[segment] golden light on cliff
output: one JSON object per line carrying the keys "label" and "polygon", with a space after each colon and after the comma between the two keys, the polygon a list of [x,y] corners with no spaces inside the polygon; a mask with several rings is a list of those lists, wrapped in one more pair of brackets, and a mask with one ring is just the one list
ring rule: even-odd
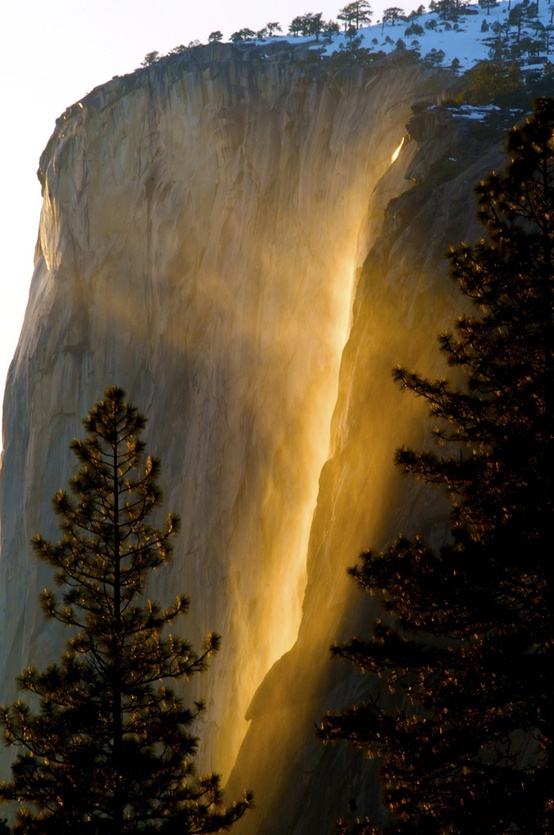
{"label": "golden light on cliff", "polygon": [[403,137],[398,146],[392,155],[391,160],[391,164],[395,162],[399,155],[404,143],[404,137]]}
{"label": "golden light on cliff", "polygon": [[[329,589],[313,609],[327,615],[312,617],[305,631],[317,657],[325,658],[350,588],[344,569],[371,538],[364,531],[377,529],[389,489],[376,474],[389,470],[394,448],[384,442],[390,424],[398,424],[394,407],[385,408],[380,388],[370,399],[373,411],[352,456],[357,463],[372,449],[368,477],[378,495],[363,498],[365,481],[344,509],[328,505],[329,485],[319,481],[328,458],[335,456],[347,432],[350,389],[343,391],[344,407],[336,413],[339,371],[348,337],[355,286],[381,223],[389,188],[406,188],[401,160],[382,190],[375,187],[402,149],[389,150],[405,120],[388,120],[370,140],[377,167],[368,166],[368,143],[357,127],[366,117],[355,101],[328,99],[314,113],[313,129],[292,121],[293,133],[280,138],[281,114],[253,121],[255,130],[237,134],[184,112],[160,123],[160,166],[153,178],[150,139],[143,169],[128,164],[142,153],[143,129],[102,145],[97,129],[79,138],[60,171],[62,200],[46,186],[41,236],[45,282],[52,294],[62,286],[45,278],[58,272],[75,287],[73,326],[78,353],[64,351],[56,373],[71,382],[86,359],[87,386],[123,381],[138,404],[152,405],[149,427],[166,474],[166,508],[181,514],[183,531],[176,544],[172,580],[190,595],[195,617],[184,627],[193,642],[211,628],[223,634],[222,651],[193,697],[206,699],[208,709],[195,728],[202,741],[198,770],[216,769],[227,780],[249,725],[244,717],[257,689],[275,663],[294,648],[302,621],[308,554],[317,555],[316,578],[332,576]],[[380,356],[381,346],[391,347],[391,315],[378,320],[372,315],[367,344]],[[94,155],[95,182],[86,188],[86,215],[79,211],[81,197],[74,191],[88,153]],[[160,579],[154,593],[164,600],[174,591]],[[353,520],[351,507],[364,503],[363,525]],[[386,354],[382,377],[389,382],[389,368],[399,357]],[[377,295],[389,286],[380,279],[375,282],[375,304],[384,307]],[[142,100],[137,105],[136,124],[143,125]],[[333,460],[324,472],[328,482],[333,472]],[[124,124],[115,111],[110,125]],[[283,714],[275,712],[276,735]],[[184,143],[182,125],[190,125]]]}

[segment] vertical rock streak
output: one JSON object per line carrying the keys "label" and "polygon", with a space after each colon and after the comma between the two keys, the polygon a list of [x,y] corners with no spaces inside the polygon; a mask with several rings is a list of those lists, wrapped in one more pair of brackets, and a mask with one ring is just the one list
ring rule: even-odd
{"label": "vertical rock streak", "polygon": [[[80,420],[109,384],[123,385],[131,401],[149,415],[147,446],[163,460],[164,510],[180,513],[184,523],[171,569],[160,573],[151,595],[165,599],[182,590],[193,599],[187,634],[197,643],[210,628],[223,634],[223,651],[187,698],[204,697],[208,707],[200,730],[202,763],[228,775],[246,730],[245,714],[254,692],[275,661],[291,647],[297,635],[306,580],[306,551],[320,474],[328,453],[330,428],[355,276],[382,218],[383,194],[372,204],[372,194],[402,136],[419,80],[413,68],[380,70],[367,79],[357,74],[313,77],[293,60],[283,58],[257,65],[222,53],[201,53],[194,63],[181,57],[97,89],[63,115],[40,163],[44,198],[30,298],[20,342],[10,371],[5,403],[2,501],[1,624],[3,701],[13,697],[13,679],[25,664],[57,658],[65,638],[41,620],[37,594],[52,580],[30,554],[28,539],[37,532],[57,537],[49,499],[70,477],[69,440],[81,433]],[[322,613],[305,610],[307,622],[339,613],[339,599]],[[404,168],[400,167],[390,193],[402,192]]]}

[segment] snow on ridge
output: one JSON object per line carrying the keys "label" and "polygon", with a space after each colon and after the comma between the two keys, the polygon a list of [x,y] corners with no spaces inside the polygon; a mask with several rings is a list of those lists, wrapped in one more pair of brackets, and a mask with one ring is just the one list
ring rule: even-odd
{"label": "snow on ridge", "polygon": [[[361,39],[360,46],[375,52],[389,53],[395,50],[398,39],[402,40],[408,49],[417,49],[423,59],[433,51],[445,53],[441,65],[448,68],[456,58],[461,71],[467,70],[479,61],[491,58],[491,49],[498,36],[493,30],[494,24],[502,26],[507,24],[509,14],[515,7],[528,8],[532,4],[518,3],[504,0],[488,10],[476,4],[466,6],[458,15],[457,21],[442,19],[437,12],[427,12],[410,20],[397,20],[394,25],[382,22],[360,29],[357,34]],[[299,44],[303,42],[325,50],[325,54],[330,55],[348,46],[347,38],[343,34],[333,37],[330,44],[321,39],[318,43],[312,36],[307,37],[286,35],[271,39]],[[544,29],[554,29],[551,23],[552,9],[543,2],[533,20],[541,24]],[[507,58],[508,62],[515,59],[520,65],[530,62],[541,64],[550,57],[543,47],[537,50],[534,60],[524,54],[516,58]],[[520,38],[538,39],[538,33],[534,31],[529,20],[521,24]],[[409,34],[414,23],[423,29],[423,34]],[[554,30],[546,37],[551,39],[554,47]],[[488,26],[488,31],[483,32],[481,27],[485,21]],[[515,27],[511,26],[512,36],[515,37]]]}

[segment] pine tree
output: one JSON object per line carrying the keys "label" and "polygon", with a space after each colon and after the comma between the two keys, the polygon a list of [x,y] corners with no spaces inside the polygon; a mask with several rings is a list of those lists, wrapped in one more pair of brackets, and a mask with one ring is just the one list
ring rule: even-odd
{"label": "pine tree", "polygon": [[365,25],[369,26],[373,12],[368,0],[355,0],[355,2],[351,2],[341,9],[337,16],[338,20],[344,23],[344,31],[347,32],[351,27],[356,31]]}
{"label": "pine tree", "polygon": [[370,641],[356,638],[332,651],[379,679],[368,701],[324,718],[321,731],[325,740],[347,739],[379,761],[384,809],[372,819],[342,825],[341,832],[364,833],[548,833],[554,831],[552,680],[554,637],[552,546],[554,443],[554,100],[539,99],[528,122],[508,133],[507,150],[510,161],[504,174],[493,173],[477,187],[478,215],[488,235],[475,246],[463,245],[451,252],[451,274],[474,309],[457,320],[455,332],[440,336],[440,348],[455,373],[455,383],[444,379],[430,380],[401,368],[394,373],[401,386],[426,400],[436,424],[437,451],[399,450],[396,460],[402,471],[446,492],[451,502],[449,543],[434,551],[420,538],[399,537],[385,552],[367,552],[350,572],[362,589],[381,598],[383,615],[372,624]]}
{"label": "pine tree", "polygon": [[158,459],[144,456],[144,443],[139,438],[146,421],[136,408],[126,403],[124,390],[112,386],[84,420],[87,439],[70,444],[82,467],[69,483],[73,498],[60,490],[52,501],[64,537],[55,545],[39,536],[32,541],[36,555],[54,568],[56,583],[64,589],[61,602],[51,591],[43,591],[41,602],[45,615],[69,627],[72,633],[61,661],[44,669],[26,668],[18,679],[19,688],[30,697],[1,710],[5,744],[21,749],[12,767],[12,781],[1,785],[1,798],[19,802],[14,833],[112,833],[208,833],[230,828],[251,803],[251,796],[224,809],[217,775],[196,778],[193,764],[198,741],[188,730],[203,706],[187,707],[171,687],[172,681],[188,678],[206,669],[208,657],[218,650],[219,636],[209,634],[199,655],[181,638],[166,629],[188,610],[188,599],[180,595],[167,609],[145,597],[148,574],[168,562],[179,520],[170,514],[162,530],[151,526],[146,520],[161,500]]}

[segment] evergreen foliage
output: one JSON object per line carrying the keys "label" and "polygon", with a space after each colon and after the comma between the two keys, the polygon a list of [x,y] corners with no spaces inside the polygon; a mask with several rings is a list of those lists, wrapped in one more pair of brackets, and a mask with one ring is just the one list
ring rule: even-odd
{"label": "evergreen foliage", "polygon": [[345,34],[352,28],[356,31],[361,27],[369,25],[373,14],[370,4],[367,0],[355,0],[355,2],[351,2],[341,9],[337,16],[338,20],[343,22]]}
{"label": "evergreen foliage", "polygon": [[256,36],[256,32],[250,28],[246,27],[239,30],[235,32],[231,35],[230,39],[232,43],[241,43],[247,41],[251,41],[255,40]]}
{"label": "evergreen foliage", "polygon": [[457,98],[464,103],[478,106],[492,103],[501,107],[522,107],[528,104],[529,99],[526,93],[524,81],[520,70],[516,62],[512,61],[508,63],[499,57],[495,61],[489,60],[479,62],[466,72],[464,78],[464,89]]}
{"label": "evergreen foliage", "polygon": [[383,12],[382,18],[383,28],[386,23],[390,23],[393,27],[397,21],[405,18],[404,11],[403,9],[399,7],[394,6],[386,8]]}
{"label": "evergreen foliage", "polygon": [[150,66],[158,62],[162,57],[158,51],[154,50],[146,54],[142,62],[141,61],[141,66],[145,67]]}
{"label": "evergreen foliage", "polygon": [[498,0],[478,0],[478,2],[481,7],[486,9],[487,13],[487,15],[490,15],[490,9],[493,8],[498,5]]}
{"label": "evergreen foliage", "polygon": [[463,12],[467,4],[467,0],[431,0],[429,7],[430,11],[436,11],[443,20],[452,20],[456,21]]}
{"label": "evergreen foliage", "polygon": [[46,589],[40,598],[45,615],[69,627],[72,634],[60,663],[42,670],[26,668],[17,682],[30,699],[0,709],[6,745],[21,748],[12,768],[12,781],[1,785],[1,798],[19,803],[14,833],[103,833],[207,833],[229,828],[251,804],[250,796],[226,809],[222,806],[218,776],[196,777],[193,762],[198,742],[189,729],[203,704],[188,708],[170,686],[172,681],[186,679],[206,669],[208,657],[218,650],[219,636],[209,634],[199,654],[184,640],[166,629],[188,611],[188,599],[180,595],[165,609],[144,595],[149,573],[167,564],[179,520],[170,514],[161,530],[146,521],[161,499],[158,459],[144,456],[144,443],[139,439],[146,421],[136,408],[124,402],[124,390],[112,386],[84,420],[87,438],[70,444],[82,467],[69,483],[73,498],[60,489],[52,501],[64,537],[55,545],[39,536],[32,541],[36,555],[54,568],[56,583],[63,588],[62,600]]}
{"label": "evergreen foliage", "polygon": [[426,400],[436,424],[437,451],[399,450],[396,460],[402,471],[444,491],[451,498],[450,539],[437,553],[420,538],[400,537],[383,552],[367,552],[350,572],[361,588],[383,600],[383,615],[372,625],[370,641],[356,638],[332,651],[379,678],[379,696],[323,719],[321,733],[325,740],[347,739],[379,761],[385,816],[341,824],[343,833],[527,833],[531,835],[554,832],[553,733],[551,683],[554,646],[553,574],[551,569],[554,453],[554,100],[540,99],[527,123],[508,132],[507,151],[510,161],[504,174],[491,173],[477,188],[478,216],[488,235],[475,246],[463,245],[451,252],[451,274],[474,309],[457,320],[455,332],[440,336],[440,347],[458,381],[430,380],[401,368],[393,374],[400,385]]}
{"label": "evergreen foliage", "polygon": [[294,18],[289,26],[289,34],[296,36],[300,35],[305,36],[315,35],[317,41],[320,34],[324,31],[326,24],[323,19],[323,15],[320,11],[319,13],[308,13]]}

